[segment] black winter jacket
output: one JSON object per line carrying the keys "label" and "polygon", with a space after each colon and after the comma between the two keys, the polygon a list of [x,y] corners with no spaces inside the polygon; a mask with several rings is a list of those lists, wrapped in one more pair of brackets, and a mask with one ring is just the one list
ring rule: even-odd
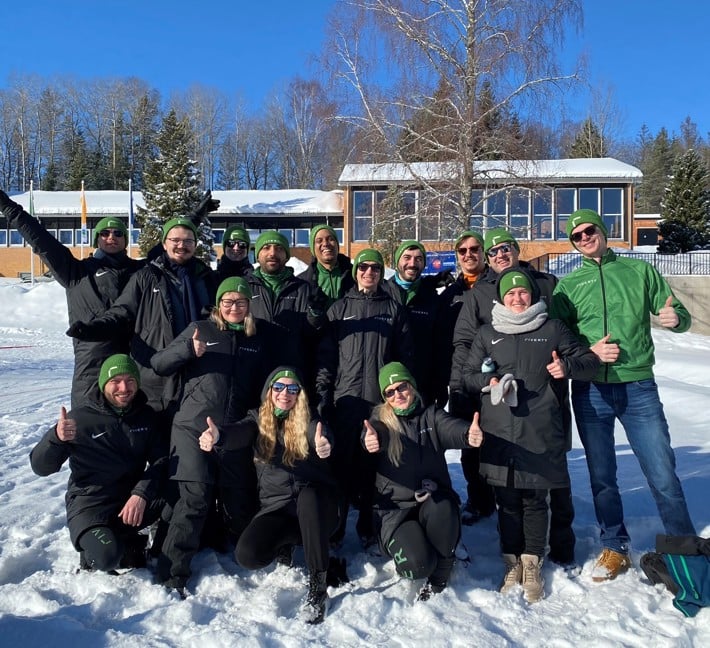
{"label": "black winter jacket", "polygon": [[[69,324],[80,321],[88,321],[103,315],[120,294],[132,274],[145,265],[145,260],[134,260],[125,253],[110,255],[101,253],[81,260],[74,257],[69,248],[52,236],[38,220],[18,206],[7,210],[9,227],[16,228],[48,267],[57,281],[66,291]],[[113,354],[127,352],[130,335],[122,334],[103,341],[93,341],[73,340],[74,352],[74,373],[72,383],[72,406],[83,404],[85,396],[92,394],[95,389],[101,365],[106,358]]]}
{"label": "black winter jacket", "polygon": [[145,395],[139,391],[127,412],[119,415],[96,389],[93,397],[86,400],[84,405],[69,412],[68,417],[76,420],[77,432],[74,442],[62,442],[56,436],[56,425],[49,430],[30,453],[31,467],[36,474],[44,476],[58,472],[65,461],[69,459],[70,474],[66,496],[66,511],[71,541],[79,551],[78,539],[85,530],[98,525],[114,526],[117,515],[131,495],[139,495],[149,504],[162,494],[167,465],[167,433],[158,427],[156,414],[146,403]]}
{"label": "black winter jacket", "polygon": [[[89,339],[108,339],[114,336],[132,333],[130,353],[139,366],[141,377],[141,389],[146,393],[150,405],[156,409],[174,411],[178,404],[181,392],[181,375],[177,373],[164,377],[158,376],[151,367],[151,358],[157,352],[167,347],[188,324],[180,293],[181,281],[171,268],[166,255],[162,255],[132,276],[123,292],[110,309],[102,316],[84,324],[82,337]],[[200,260],[193,259],[191,266],[194,290],[199,307],[206,311],[214,305],[216,292],[216,274]]]}
{"label": "black winter jacket", "polygon": [[[468,439],[469,422],[450,415],[442,409],[432,406],[425,408],[420,407],[408,416],[398,417],[404,428],[401,438],[403,447],[399,466],[395,466],[388,457],[389,432],[381,421],[373,418],[369,421],[378,433],[380,450],[377,456],[376,492],[374,506],[380,531],[380,543],[385,548],[396,528],[408,517],[412,508],[419,505],[415,498],[415,491],[422,489],[422,481],[426,479],[434,481],[437,485],[437,492],[459,501],[458,496],[452,486],[445,455],[447,449],[469,448]],[[365,440],[363,429],[361,441]]]}
{"label": "black winter jacket", "polygon": [[[167,376],[180,372],[184,375],[183,396],[172,423],[170,450],[170,478],[178,480],[215,483],[215,464],[213,455],[200,450],[198,443],[199,436],[207,427],[206,419],[209,415],[219,428],[235,423],[245,417],[249,409],[258,406],[261,386],[265,378],[265,364],[260,334],[247,338],[244,333],[232,330],[221,331],[212,320],[202,320],[191,324],[167,347],[152,356],[151,365],[158,375]],[[199,338],[207,344],[207,351],[200,357],[195,356],[192,337],[197,327]]]}
{"label": "black winter jacket", "polygon": [[[515,334],[501,333],[488,324],[483,325],[474,339],[464,371],[465,388],[481,397],[480,425],[486,436],[481,451],[481,473],[492,486],[505,486],[509,484],[509,471],[513,471],[514,488],[545,489],[569,487],[566,457],[569,448],[564,402],[567,397],[567,379],[592,380],[599,363],[597,356],[581,343],[561,321],[547,319],[536,331]],[[489,383],[492,376],[500,378],[507,373],[512,374],[517,382],[518,407],[510,407],[503,402],[493,407],[489,394],[481,394],[481,390]],[[556,351],[566,367],[566,379],[553,379],[545,367],[552,361],[552,351]],[[491,357],[498,367],[493,374],[481,373],[481,364],[485,357]]]}
{"label": "black winter jacket", "polygon": [[[339,253],[337,257],[337,261],[341,274],[340,293],[337,298],[342,298],[346,292],[355,285],[355,281],[352,275],[352,261],[345,255]],[[317,291],[323,292],[319,287],[318,276],[318,261],[314,258],[307,268],[297,276],[309,284],[312,294]],[[328,308],[335,300],[331,300],[323,294],[324,302]]]}
{"label": "black winter jacket", "polygon": [[367,294],[354,287],[332,306],[327,311],[328,323],[318,351],[318,367],[316,386],[319,412],[335,418],[342,425],[359,430],[363,420],[368,417],[372,408],[382,400],[378,378],[381,367],[392,361],[399,361],[409,368],[414,364],[414,342],[410,331],[408,310],[399,304],[380,288],[375,293]]}
{"label": "black winter jacket", "polygon": [[227,278],[236,276],[245,277],[252,274],[254,269],[252,264],[248,257],[248,256],[240,261],[234,261],[232,260],[224,254],[223,254],[218,261],[216,270],[219,284],[220,282]]}

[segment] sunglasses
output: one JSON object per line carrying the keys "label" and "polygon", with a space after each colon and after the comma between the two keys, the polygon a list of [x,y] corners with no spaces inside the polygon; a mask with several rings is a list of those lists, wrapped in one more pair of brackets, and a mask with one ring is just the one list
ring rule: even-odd
{"label": "sunglasses", "polygon": [[231,248],[237,248],[240,250],[244,250],[248,249],[248,245],[246,242],[234,240],[230,240],[225,243],[226,247]]}
{"label": "sunglasses", "polygon": [[588,238],[596,234],[596,225],[590,225],[581,231],[574,233],[570,235],[570,240],[575,243],[579,243],[585,234]]}
{"label": "sunglasses", "polygon": [[125,233],[121,230],[109,229],[99,231],[99,236],[103,238],[107,238],[112,235],[115,238],[123,238]]}
{"label": "sunglasses", "polygon": [[386,399],[390,399],[394,396],[396,392],[402,394],[409,390],[409,382],[404,382],[396,387],[390,388],[384,391],[383,393]]}
{"label": "sunglasses", "polygon": [[511,250],[511,245],[502,245],[495,248],[490,249],[487,253],[488,257],[495,258],[499,253],[508,254]]}
{"label": "sunglasses", "polygon": [[461,247],[457,249],[458,254],[461,256],[465,256],[467,252],[472,254],[476,254],[480,251],[481,247],[479,246],[472,246],[468,247]]}
{"label": "sunglasses", "polygon": [[297,395],[300,393],[301,389],[300,385],[296,384],[286,384],[277,381],[272,384],[271,389],[276,393],[281,393],[285,388],[289,395]]}
{"label": "sunglasses", "polygon": [[360,272],[365,273],[369,270],[375,273],[379,273],[382,271],[382,267],[378,264],[362,263],[357,264],[357,268]]}

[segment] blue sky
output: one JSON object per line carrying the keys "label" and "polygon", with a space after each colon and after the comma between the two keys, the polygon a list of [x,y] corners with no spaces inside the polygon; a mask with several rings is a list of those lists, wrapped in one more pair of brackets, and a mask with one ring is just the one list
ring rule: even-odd
{"label": "blue sky", "polygon": [[[196,83],[218,88],[229,95],[242,95],[253,108],[296,75],[309,77],[309,56],[320,52],[326,16],[337,0],[209,0],[185,2],[181,0],[35,0],[30,3],[13,3],[11,26],[5,25],[0,43],[0,88],[14,74],[69,75],[80,78],[137,76],[160,90],[165,98]],[[588,56],[590,80],[596,88],[612,88],[619,111],[617,136],[633,138],[645,122],[654,134],[662,125],[675,132],[688,114],[698,125],[702,137],[710,131],[710,89],[705,50],[710,14],[709,3],[692,0],[682,0],[673,6],[665,0],[584,0],[585,26],[580,36],[568,40],[564,56],[584,50]],[[586,116],[585,99],[570,96],[569,110],[578,119]]]}

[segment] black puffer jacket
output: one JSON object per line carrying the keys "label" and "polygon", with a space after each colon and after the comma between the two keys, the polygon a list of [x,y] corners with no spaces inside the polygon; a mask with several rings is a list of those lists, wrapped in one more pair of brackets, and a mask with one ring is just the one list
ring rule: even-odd
{"label": "black puffer jacket", "polygon": [[[197,439],[207,426],[206,419],[209,415],[219,428],[235,423],[245,417],[249,409],[258,406],[260,387],[263,382],[265,366],[260,334],[247,338],[244,333],[232,330],[221,331],[211,319],[191,323],[169,346],[152,356],[151,364],[157,375],[166,376],[180,372],[184,375],[183,397],[172,423],[170,451],[170,475],[172,479],[210,483],[215,482],[215,465],[213,456],[200,450]],[[197,327],[199,339],[207,345],[207,351],[199,358],[195,356],[192,337]]]}
{"label": "black puffer jacket", "polygon": [[[181,392],[181,375],[177,373],[166,377],[158,376],[151,367],[151,358],[156,352],[166,348],[189,323],[182,301],[180,280],[172,269],[166,255],[162,255],[132,276],[123,292],[110,309],[102,316],[84,324],[81,336],[86,339],[107,339],[119,335],[131,334],[130,354],[137,363],[141,374],[141,389],[146,393],[150,405],[157,410],[174,411],[178,404]],[[214,272],[201,261],[194,259],[189,263],[198,307],[206,311],[214,304],[216,292],[216,277]]]}
{"label": "black puffer jacket", "polygon": [[[4,210],[10,228],[16,228],[51,271],[55,279],[66,291],[69,324],[79,321],[88,321],[103,315],[118,297],[132,274],[145,265],[145,260],[134,260],[125,253],[109,255],[100,252],[81,260],[74,257],[70,250],[47,231],[43,225],[18,205],[14,204]],[[84,402],[84,397],[94,392],[101,365],[106,358],[114,353],[127,353],[130,335],[122,334],[103,341],[90,341],[74,340],[74,373],[72,383],[72,406],[76,407]]]}
{"label": "black puffer jacket", "polygon": [[245,277],[252,274],[254,269],[252,264],[248,257],[248,256],[240,261],[234,261],[230,259],[224,253],[218,261],[216,270],[218,277],[218,283],[227,278],[236,276]]}
{"label": "black puffer jacket", "polygon": [[[548,319],[536,330],[525,333],[501,333],[488,324],[482,326],[473,342],[464,371],[465,387],[481,397],[480,425],[486,436],[481,451],[481,474],[494,486],[508,486],[509,471],[513,471],[513,484],[515,488],[545,489],[569,487],[566,457],[568,442],[563,400],[567,398],[567,379],[553,379],[545,368],[552,360],[552,352],[556,351],[566,368],[567,378],[591,380],[598,366],[598,358],[570,332],[561,321]],[[504,403],[492,406],[490,395],[480,393],[493,376],[500,378],[507,373],[512,374],[517,382],[518,407],[510,407]],[[485,357],[491,357],[498,367],[493,374],[481,374],[481,364]]]}
{"label": "black puffer jacket", "polygon": [[[412,508],[419,505],[415,499],[415,491],[420,490],[424,479],[436,482],[438,492],[459,501],[452,485],[445,456],[446,449],[468,448],[468,430],[471,423],[450,415],[440,408],[430,406],[426,408],[419,407],[412,415],[399,417],[404,429],[401,439],[403,447],[399,466],[395,466],[388,457],[389,432],[379,420],[371,418],[370,422],[378,434],[380,449],[377,457],[376,493],[374,506],[380,530],[380,543],[385,548],[393,533],[409,514]],[[363,430],[361,441],[365,438]]]}
{"label": "black puffer jacket", "polygon": [[67,519],[72,543],[79,551],[78,538],[86,529],[99,525],[114,525],[119,512],[131,495],[139,495],[149,504],[163,493],[167,464],[167,434],[157,426],[155,413],[146,403],[145,395],[139,391],[126,414],[118,414],[97,390],[92,398],[88,398],[84,405],[69,412],[68,416],[76,421],[77,434],[73,442],[61,442],[56,435],[56,425],[49,430],[30,453],[31,467],[36,474],[43,476],[58,472],[65,461],[69,458],[70,473],[66,498]]}
{"label": "black puffer jacket", "polygon": [[[324,302],[328,307],[338,299],[343,297],[346,292],[355,285],[355,281],[352,275],[352,261],[346,255],[339,253],[337,257],[337,262],[341,275],[340,293],[336,299],[331,299],[323,295]],[[318,279],[318,261],[314,258],[307,268],[297,276],[309,284],[312,293],[320,290]]]}
{"label": "black puffer jacket", "polygon": [[343,298],[332,305],[327,312],[328,322],[318,353],[318,370],[316,384],[319,411],[335,418],[339,422],[359,430],[362,420],[368,417],[372,408],[381,401],[378,378],[380,369],[390,361],[399,361],[409,368],[414,365],[414,342],[410,331],[408,310],[396,302],[390,295],[380,288],[375,293],[367,294],[354,287]]}

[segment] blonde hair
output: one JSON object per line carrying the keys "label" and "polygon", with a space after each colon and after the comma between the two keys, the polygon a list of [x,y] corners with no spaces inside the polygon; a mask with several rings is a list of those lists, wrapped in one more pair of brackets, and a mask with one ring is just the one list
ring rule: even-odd
{"label": "blonde hair", "polygon": [[[308,399],[305,390],[301,389],[294,407],[283,421],[283,442],[284,448],[283,463],[292,468],[296,460],[303,460],[308,457],[309,451],[307,432],[311,420]],[[258,419],[259,433],[256,444],[256,459],[264,463],[270,463],[273,457],[276,444],[280,421],[274,413],[274,407],[271,396],[271,385],[259,410]]]}
{"label": "blonde hair", "polygon": [[[386,401],[376,406],[372,413],[372,418],[379,421],[384,424],[389,434],[388,450],[387,452],[388,458],[395,467],[399,467],[403,448],[401,437],[405,431],[401,419],[395,412],[389,402]],[[413,385],[409,383],[411,389],[414,397],[413,403],[420,401],[420,395]]]}
{"label": "blonde hair", "polygon": [[[212,309],[210,316],[210,320],[216,325],[219,330],[224,331],[229,328],[228,324],[221,314],[219,308],[215,306]],[[243,320],[245,336],[248,337],[255,335],[256,331],[256,325],[254,317],[252,315],[249,306],[249,311],[245,317],[244,322]]]}

